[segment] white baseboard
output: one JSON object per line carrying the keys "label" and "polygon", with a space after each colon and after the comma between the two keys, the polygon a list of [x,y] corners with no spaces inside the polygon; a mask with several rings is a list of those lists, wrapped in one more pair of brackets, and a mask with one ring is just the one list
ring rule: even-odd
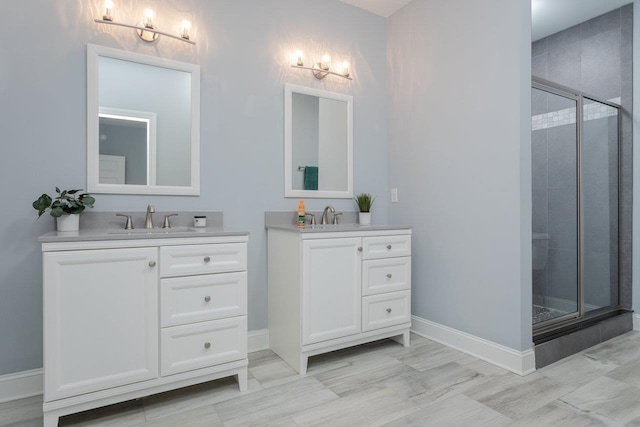
{"label": "white baseboard", "polygon": [[429,339],[435,341],[483,360],[522,376],[529,374],[535,371],[535,352],[531,349],[521,352],[504,346],[446,326],[416,316],[412,316],[412,332]]}
{"label": "white baseboard", "polygon": [[39,395],[43,393],[43,373],[42,369],[34,369],[36,370],[31,370],[0,376],[0,403]]}
{"label": "white baseboard", "polygon": [[640,331],[640,314],[634,314],[633,317],[633,329],[636,331]]}
{"label": "white baseboard", "polygon": [[[0,376],[0,403],[16,400],[43,394],[43,372],[41,368],[33,370]],[[269,349],[269,333],[267,328],[262,330],[252,331],[248,333],[248,353],[262,350]]]}
{"label": "white baseboard", "polygon": [[269,337],[269,333],[268,329],[261,329],[263,330],[249,331],[248,334],[248,352],[250,353],[258,351],[265,350],[270,348]]}

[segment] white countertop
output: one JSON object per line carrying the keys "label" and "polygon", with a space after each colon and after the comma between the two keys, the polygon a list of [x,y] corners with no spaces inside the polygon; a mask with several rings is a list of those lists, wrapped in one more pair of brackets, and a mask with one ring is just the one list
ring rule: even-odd
{"label": "white countertop", "polygon": [[339,224],[335,225],[331,224],[325,225],[314,225],[316,226],[307,225],[300,227],[294,224],[269,224],[265,226],[268,229],[275,229],[301,233],[316,233],[339,232],[370,231],[393,230],[404,230],[411,229],[411,226],[395,225],[371,225],[349,224]]}
{"label": "white countertop", "polygon": [[82,229],[78,231],[66,232],[52,231],[41,236],[37,239],[42,243],[61,242],[86,241],[117,240],[163,239],[172,238],[207,237],[236,236],[241,236],[248,235],[250,232],[234,230],[223,227],[206,227],[202,228],[192,227],[178,227],[168,230],[159,228],[155,228],[150,230],[144,229],[135,229],[131,230],[117,229]]}

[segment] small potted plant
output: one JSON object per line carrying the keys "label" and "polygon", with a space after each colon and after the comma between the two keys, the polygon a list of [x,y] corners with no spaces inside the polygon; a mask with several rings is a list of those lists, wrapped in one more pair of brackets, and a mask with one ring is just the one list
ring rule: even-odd
{"label": "small potted plant", "polygon": [[79,230],[79,215],[88,207],[93,209],[95,201],[94,197],[80,189],[70,190],[61,190],[56,186],[57,197],[53,198],[46,194],[42,194],[32,205],[38,212],[38,218],[44,214],[48,209],[51,216],[57,219],[57,231],[75,231]]}
{"label": "small potted plant", "polygon": [[360,211],[359,216],[359,223],[362,225],[369,225],[371,222],[371,216],[370,212],[372,205],[375,201],[375,197],[373,197],[368,193],[362,193],[357,195],[354,199]]}

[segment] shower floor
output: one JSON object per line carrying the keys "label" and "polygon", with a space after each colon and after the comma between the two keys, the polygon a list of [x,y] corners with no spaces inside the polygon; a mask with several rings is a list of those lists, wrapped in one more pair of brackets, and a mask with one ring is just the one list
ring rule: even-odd
{"label": "shower floor", "polygon": [[533,310],[532,314],[533,320],[533,324],[537,324],[543,322],[565,315],[570,313],[559,310],[537,305],[533,305]]}

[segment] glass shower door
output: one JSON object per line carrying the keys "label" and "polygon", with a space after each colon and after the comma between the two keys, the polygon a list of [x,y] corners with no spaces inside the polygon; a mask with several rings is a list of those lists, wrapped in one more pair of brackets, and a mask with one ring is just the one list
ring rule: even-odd
{"label": "glass shower door", "polygon": [[619,112],[618,108],[585,97],[583,102],[582,169],[583,254],[584,310],[586,316],[618,305],[619,265],[618,261],[619,247],[618,221],[619,191]]}
{"label": "glass shower door", "polygon": [[578,140],[579,132],[577,116],[578,98],[547,88],[543,89],[534,85],[532,92],[532,183],[533,209],[532,225],[533,299],[533,326],[579,316],[579,232],[578,157],[579,149]]}

